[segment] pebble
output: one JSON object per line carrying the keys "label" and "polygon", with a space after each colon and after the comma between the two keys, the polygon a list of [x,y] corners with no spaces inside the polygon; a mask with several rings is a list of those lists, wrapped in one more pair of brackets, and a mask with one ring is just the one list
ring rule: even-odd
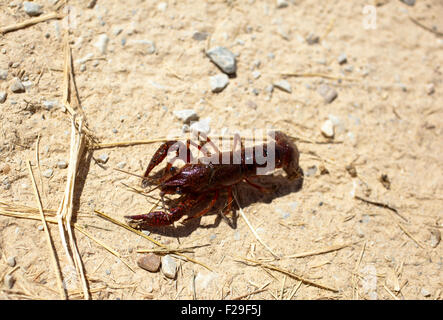
{"label": "pebble", "polygon": [[166,11],[168,5],[167,2],[161,2],[157,5],[157,9],[160,11],[164,11],[162,12]]}
{"label": "pebble", "polygon": [[1,92],[0,90],[0,103],[4,103],[5,102],[7,97],[7,93],[5,92]]}
{"label": "pebble", "polygon": [[42,102],[44,108],[49,111],[50,110],[54,108],[56,105],[57,107],[57,101],[51,101],[45,100],[44,102],[43,100],[43,104]]}
{"label": "pebble", "polygon": [[336,99],[338,95],[335,89],[328,86],[329,85],[323,84],[318,88],[317,92],[324,98],[324,99],[326,103],[330,103]]}
{"label": "pebble", "polygon": [[68,163],[66,161],[62,160],[61,160],[57,162],[57,168],[62,169],[66,169],[68,167]]}
{"label": "pebble", "polygon": [[422,296],[427,297],[431,296],[431,294],[427,289],[423,288],[422,288],[420,292]]}
{"label": "pebble", "polygon": [[14,256],[10,256],[12,257],[8,257],[6,261],[9,266],[11,267],[15,267],[16,263],[16,260]]}
{"label": "pebble", "polygon": [[313,176],[315,175],[317,171],[317,167],[315,165],[308,167],[308,169],[306,171],[305,175],[309,177],[309,176]]}
{"label": "pebble", "polygon": [[109,38],[106,34],[102,34],[100,35],[99,35],[97,40],[94,45],[102,54],[105,54],[107,50],[107,47],[109,42]]}
{"label": "pebble", "polygon": [[341,66],[341,64],[345,64],[347,61],[347,57],[345,53],[343,53],[339,55],[337,59],[338,62]]}
{"label": "pebble", "polygon": [[[148,271],[152,272],[156,272],[159,271],[161,260],[159,256],[155,254],[151,253],[140,257],[137,261],[137,265],[141,268]],[[174,277],[175,275],[175,270],[174,272]]]}
{"label": "pebble", "polygon": [[252,76],[255,80],[256,79],[260,78],[261,74],[261,72],[257,70],[253,72],[252,71]]}
{"label": "pebble", "polygon": [[235,74],[237,70],[236,59],[234,54],[225,47],[217,46],[207,51],[207,55],[213,63],[217,65],[224,73],[229,74]]}
{"label": "pebble", "polygon": [[4,278],[4,282],[9,289],[12,289],[15,282],[15,280],[13,276],[9,274],[7,274]]}
{"label": "pebble", "polygon": [[201,133],[209,134],[211,129],[210,130],[210,125],[211,117],[210,119],[209,117],[196,122],[195,122],[191,124],[190,129],[192,131],[203,132]]}
{"label": "pebble", "polygon": [[48,169],[43,172],[43,176],[47,178],[48,178],[52,177],[53,173],[53,169],[49,168],[51,169]]}
{"label": "pebble", "polygon": [[426,91],[428,95],[432,95],[435,91],[435,85],[432,83],[430,83],[426,85]]}
{"label": "pebble", "polygon": [[285,0],[277,0],[276,3],[277,8],[279,8],[279,9],[288,7],[289,3]]}
{"label": "pebble", "polygon": [[169,255],[166,255],[161,258],[161,267],[163,274],[167,277],[171,279],[173,279],[176,277],[177,267],[176,261]]}
{"label": "pebble", "polygon": [[227,86],[229,82],[229,79],[227,75],[223,73],[221,73],[210,77],[210,83],[211,91],[215,93],[221,92]]}
{"label": "pebble", "polygon": [[104,153],[100,155],[97,159],[98,162],[102,164],[106,164],[107,163],[109,159],[109,155],[105,153]]}
{"label": "pebble", "polygon": [[415,0],[399,0],[402,2],[410,6],[414,6],[415,4]]}
{"label": "pebble", "polygon": [[321,132],[325,137],[329,138],[333,138],[334,134],[334,126],[333,122],[329,119],[325,121],[321,127]]}
{"label": "pebble", "polygon": [[45,228],[41,225],[39,225],[37,229],[39,230],[37,231],[43,231],[44,229]]}
{"label": "pebble", "polygon": [[117,165],[118,168],[122,169],[126,166],[126,162],[122,161],[123,162],[119,162]]}
{"label": "pebble", "polygon": [[144,55],[150,55],[155,53],[156,51],[156,47],[154,42],[149,40],[131,40],[130,43],[138,46],[142,48],[142,49],[141,53]]}
{"label": "pebble", "polygon": [[42,6],[34,2],[30,2],[27,1],[23,2],[23,8],[26,13],[30,16],[38,16],[42,13],[41,8],[42,10]]}
{"label": "pebble", "polygon": [[306,38],[306,42],[310,45],[317,44],[319,41],[319,36],[316,35],[312,33],[310,33]]}
{"label": "pebble", "polygon": [[186,123],[188,124],[192,121],[196,121],[198,120],[198,116],[197,114],[194,110],[190,109],[185,109],[181,110],[173,111],[174,116],[176,117],[184,123]]}
{"label": "pebble", "polygon": [[292,93],[292,89],[291,86],[288,81],[284,80],[280,80],[280,81],[274,83],[273,85],[277,88],[283,91],[290,93]]}
{"label": "pebble", "polygon": [[436,248],[439,244],[441,240],[441,232],[437,229],[431,229],[430,242],[431,247]]}
{"label": "pebble", "polygon": [[10,87],[11,91],[15,93],[21,93],[25,92],[25,87],[21,81],[17,78],[16,77]]}
{"label": "pebble", "polygon": [[81,64],[80,69],[81,72],[84,72],[86,69],[86,65],[85,64]]}
{"label": "pebble", "polygon": [[193,39],[197,41],[202,41],[206,40],[209,34],[207,32],[203,32],[197,31],[193,33],[192,38]]}
{"label": "pebble", "polygon": [[8,70],[4,70],[0,69],[0,80],[6,80],[8,75]]}

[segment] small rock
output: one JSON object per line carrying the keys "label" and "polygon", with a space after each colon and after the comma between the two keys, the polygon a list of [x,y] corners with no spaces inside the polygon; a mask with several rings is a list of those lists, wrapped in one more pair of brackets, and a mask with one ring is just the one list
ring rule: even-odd
{"label": "small rock", "polygon": [[52,177],[53,173],[53,171],[50,167],[50,169],[48,169],[43,172],[43,176],[47,178],[48,178]]}
{"label": "small rock", "polygon": [[211,118],[206,118],[199,121],[195,122],[191,124],[190,129],[192,131],[203,132],[201,133],[209,134],[211,129],[210,128],[210,124]]}
{"label": "small rock", "polygon": [[81,64],[80,67],[80,71],[83,72],[86,70],[86,65],[85,64]]}
{"label": "small rock", "polygon": [[57,168],[62,169],[66,169],[68,167],[68,163],[66,161],[62,160],[61,160],[57,162]]}
{"label": "small rock", "polygon": [[420,292],[422,296],[427,297],[431,296],[431,294],[427,289],[423,288],[422,288]]}
{"label": "small rock", "polygon": [[258,94],[259,96],[259,90],[256,88],[252,88],[251,91],[251,93],[257,96]]}
{"label": "small rock", "polygon": [[229,79],[227,75],[223,73],[210,77],[210,81],[211,91],[215,93],[221,92],[227,86],[229,82]]}
{"label": "small rock", "polygon": [[94,8],[95,4],[96,6],[97,0],[90,0],[87,5],[87,8],[90,9]]}
{"label": "small rock", "polygon": [[197,31],[193,33],[192,38],[197,41],[202,41],[206,40],[209,35],[207,32],[203,32]]}
{"label": "small rock", "polygon": [[132,40],[128,43],[131,45],[135,45],[142,50],[138,51],[143,55],[150,55],[155,53],[156,51],[156,47],[154,42],[149,40]]}
{"label": "small rock", "polygon": [[260,78],[261,74],[261,72],[257,70],[253,72],[252,71],[252,76],[255,80],[256,79]]}
{"label": "small rock", "polygon": [[5,92],[1,92],[0,90],[0,103],[4,103],[5,102],[7,97],[7,93]]}
{"label": "small rock", "polygon": [[225,47],[217,46],[207,51],[207,55],[213,63],[217,65],[223,72],[229,75],[231,74],[235,74],[237,70],[236,59],[234,54]]}
{"label": "small rock", "polygon": [[109,41],[109,37],[105,34],[100,34],[98,38],[94,45],[102,54],[105,54],[107,50],[107,48]]}
{"label": "small rock", "polygon": [[437,229],[431,229],[430,242],[431,247],[436,248],[439,244],[441,240],[441,232]]}
{"label": "small rock", "polygon": [[123,162],[119,162],[117,165],[118,168],[122,169],[126,166],[126,162],[122,161]]}
{"label": "small rock", "polygon": [[[155,254],[151,253],[140,257],[137,261],[137,265],[141,268],[148,271],[152,272],[156,272],[158,271],[160,267],[161,261],[160,257]],[[174,277],[175,275],[175,270],[174,272]]]}
{"label": "small rock", "polygon": [[11,91],[15,93],[21,93],[25,92],[25,87],[21,81],[17,78],[15,78],[10,87]]}
{"label": "small rock", "polygon": [[426,85],[426,91],[428,95],[432,95],[435,91],[435,85],[432,83],[430,83]]}
{"label": "small rock", "polygon": [[188,124],[192,121],[196,121],[198,120],[198,116],[196,112],[194,110],[190,109],[185,109],[181,110],[173,111],[174,116],[175,116],[180,120],[185,123]]}
{"label": "small rock", "polygon": [[342,53],[342,55],[341,53],[337,59],[338,63],[341,65],[346,63],[347,61],[347,57],[345,53]]}
{"label": "small rock", "polygon": [[42,10],[42,6],[34,2],[30,2],[27,1],[23,2],[23,8],[26,13],[30,16],[38,16],[42,13],[41,8]]}
{"label": "small rock", "polygon": [[167,277],[171,279],[173,279],[176,277],[177,265],[175,260],[169,255],[166,255],[161,258],[161,267],[163,274]]}
{"label": "small rock", "polygon": [[333,122],[329,119],[325,121],[321,127],[321,132],[325,137],[329,138],[333,138],[334,136],[334,126]]}
{"label": "small rock", "polygon": [[102,164],[106,164],[107,163],[109,159],[109,155],[105,153],[101,154],[97,159],[97,163],[98,162]]}
{"label": "small rock", "polygon": [[4,70],[0,69],[0,80],[6,80],[8,75],[8,70]]}
{"label": "small rock", "polygon": [[310,33],[306,38],[306,42],[310,45],[317,44],[319,41],[319,36],[316,35],[312,33]]}
{"label": "small rock", "polygon": [[410,6],[414,6],[415,4],[415,0],[399,0],[402,2]]}
{"label": "small rock", "polygon": [[4,277],[4,282],[9,289],[12,289],[14,285],[15,281],[14,277],[12,275],[8,274]]}
{"label": "small rock", "polygon": [[345,167],[345,168],[351,176],[352,177],[357,177],[357,172],[355,166],[352,164],[350,164]]}
{"label": "small rock", "polygon": [[11,267],[15,267],[16,263],[16,260],[14,256],[10,256],[12,257],[8,257],[6,261],[9,266]]}
{"label": "small rock", "polygon": [[271,85],[267,85],[265,88],[265,92],[269,95],[271,95],[272,94],[274,89],[274,85],[270,84]]}
{"label": "small rock", "polygon": [[54,108],[56,105],[57,107],[57,101],[45,101],[47,100],[43,101],[43,103],[42,103],[44,108],[49,111],[50,110]]}
{"label": "small rock", "polygon": [[164,11],[162,12],[166,11],[168,5],[167,2],[161,2],[157,5],[157,9],[160,11]]}
{"label": "small rock", "polygon": [[308,166],[308,170],[307,168],[305,175],[308,176],[306,177],[313,176],[315,175],[317,171],[317,167],[314,165],[309,167]]}
{"label": "small rock", "polygon": [[277,88],[288,93],[292,93],[292,89],[291,86],[288,81],[284,80],[280,80],[280,81],[274,83],[273,85]]}
{"label": "small rock", "polygon": [[279,9],[288,7],[289,3],[285,0],[277,0],[276,3],[276,7],[279,8]]}
{"label": "small rock", "polygon": [[39,230],[37,231],[43,231],[44,229],[45,228],[41,225],[39,225],[37,229]]}
{"label": "small rock", "polygon": [[391,185],[391,183],[387,174],[381,174],[381,177],[380,175],[379,180],[386,189],[389,190]]}
{"label": "small rock", "polygon": [[326,103],[330,103],[335,100],[338,95],[335,89],[330,87],[325,84],[322,84],[318,89],[317,91],[324,99]]}
{"label": "small rock", "polygon": [[249,99],[246,103],[249,108],[250,106],[250,108],[255,110],[257,109],[257,105],[254,101],[250,100]]}

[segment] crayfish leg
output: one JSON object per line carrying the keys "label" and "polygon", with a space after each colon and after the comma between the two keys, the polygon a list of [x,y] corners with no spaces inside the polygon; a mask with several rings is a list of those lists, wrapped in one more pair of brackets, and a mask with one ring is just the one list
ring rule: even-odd
{"label": "crayfish leg", "polygon": [[201,211],[197,214],[189,218],[185,219],[185,222],[187,222],[190,220],[198,218],[204,215],[210,211],[214,206],[219,196],[219,192],[218,189],[215,193],[214,197],[211,201],[209,205],[203,210]]}

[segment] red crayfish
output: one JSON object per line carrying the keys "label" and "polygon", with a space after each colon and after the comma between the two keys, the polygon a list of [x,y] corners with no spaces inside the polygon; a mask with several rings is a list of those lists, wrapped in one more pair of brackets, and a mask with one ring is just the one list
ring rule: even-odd
{"label": "red crayfish", "polygon": [[[154,185],[159,188],[161,198],[167,194],[177,194],[182,196],[178,200],[178,204],[168,210],[156,211],[139,215],[125,216],[128,224],[134,228],[143,229],[152,227],[169,225],[178,220],[211,195],[212,199],[207,207],[191,218],[200,217],[210,211],[218,199],[220,191],[226,190],[228,194],[228,201],[225,214],[231,210],[232,196],[232,187],[242,181],[246,182],[262,191],[266,191],[266,189],[253,183],[248,179],[260,174],[269,167],[269,162],[274,161],[272,168],[282,168],[286,173],[288,179],[293,180],[302,177],[302,172],[299,166],[299,153],[296,146],[287,135],[279,131],[274,131],[269,134],[273,138],[272,142],[245,148],[240,139],[234,139],[234,150],[238,141],[240,141],[241,149],[237,151],[220,152],[213,142],[206,136],[206,146],[197,144],[188,139],[186,144],[180,141],[167,141],[160,146],[152,158],[145,172],[142,186]],[[185,161],[185,165],[178,169],[172,166],[174,161],[169,161],[160,178],[154,178],[149,176],[152,170],[166,158],[170,151],[175,151],[179,157],[174,159],[181,159]],[[194,159],[190,149],[191,144],[206,154],[205,158]],[[215,154],[209,153],[206,147],[209,143],[215,151]],[[265,156],[267,161],[262,161]]]}

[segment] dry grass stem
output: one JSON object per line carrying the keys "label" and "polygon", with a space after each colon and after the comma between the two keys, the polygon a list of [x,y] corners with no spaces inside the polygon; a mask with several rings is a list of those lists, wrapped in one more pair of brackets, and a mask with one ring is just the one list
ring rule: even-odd
{"label": "dry grass stem", "polygon": [[316,255],[318,255],[331,252],[340,250],[349,246],[353,245],[355,243],[346,243],[348,244],[336,245],[318,250],[310,251],[292,255],[286,256],[282,258],[298,258]]}
{"label": "dry grass stem", "polygon": [[52,13],[45,14],[38,17],[29,19],[20,23],[18,23],[0,28],[0,34],[4,34],[9,32],[14,31],[21,29],[26,28],[35,24],[49,20],[56,19],[61,19],[65,16],[56,12],[50,12]]}

